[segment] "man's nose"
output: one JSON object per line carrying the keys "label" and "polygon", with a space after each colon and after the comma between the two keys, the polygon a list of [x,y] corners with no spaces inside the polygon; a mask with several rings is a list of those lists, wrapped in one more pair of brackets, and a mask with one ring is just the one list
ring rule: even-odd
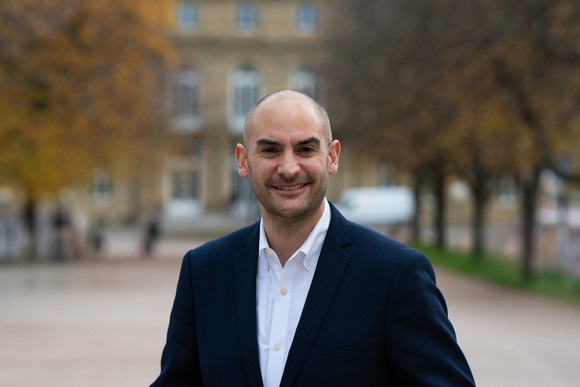
{"label": "man's nose", "polygon": [[283,156],[278,167],[278,173],[287,178],[293,177],[300,172],[300,166],[296,157],[293,153],[287,152]]}

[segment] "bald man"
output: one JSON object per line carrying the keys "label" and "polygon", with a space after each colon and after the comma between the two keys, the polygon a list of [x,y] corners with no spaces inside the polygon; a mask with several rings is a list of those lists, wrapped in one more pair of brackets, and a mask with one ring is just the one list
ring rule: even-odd
{"label": "bald man", "polygon": [[261,220],[255,224],[213,241],[187,253],[183,261],[161,364],[161,373],[152,386],[263,386],[267,387],[290,386],[475,386],[472,374],[456,339],[441,292],[436,287],[433,269],[424,255],[379,233],[346,220],[325,197],[329,176],[337,172],[341,147],[333,138],[326,110],[305,94],[288,89],[267,95],[249,111],[244,127],[243,143],[236,146],[235,153],[239,176],[250,179],[261,209]]}

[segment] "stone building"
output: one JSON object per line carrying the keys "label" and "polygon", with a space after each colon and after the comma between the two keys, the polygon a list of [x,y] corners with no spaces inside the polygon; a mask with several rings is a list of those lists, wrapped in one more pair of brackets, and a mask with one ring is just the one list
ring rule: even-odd
{"label": "stone building", "polygon": [[331,5],[331,1],[259,0],[250,2],[227,0],[201,1],[176,1],[171,10],[171,40],[179,56],[179,67],[168,78],[167,94],[169,124],[175,143],[164,164],[162,201],[164,218],[169,222],[173,219],[192,218],[201,213],[221,213],[244,217],[257,211],[249,181],[238,177],[233,150],[236,143],[240,142],[245,113],[262,96],[274,91],[287,88],[303,91],[324,104],[326,98],[324,74],[320,71],[324,53],[323,46],[324,35],[329,29],[326,11]]}
{"label": "stone building", "polygon": [[[324,105],[328,99],[325,90],[325,39],[332,30],[329,12],[332,0],[164,0],[167,7],[164,17],[169,30],[169,39],[175,50],[177,62],[172,72],[166,75],[165,108],[169,144],[153,144],[149,153],[148,166],[137,181],[117,169],[98,169],[93,172],[90,193],[74,204],[78,213],[86,212],[90,223],[104,218],[107,224],[146,222],[154,218],[162,220],[165,229],[188,229],[202,217],[214,216],[245,221],[258,216],[258,208],[249,180],[238,177],[234,154],[235,145],[241,141],[244,118],[249,108],[262,97],[274,91],[290,88],[305,92]],[[331,178],[328,195],[330,200],[336,200],[345,187],[385,184],[385,168],[370,155],[357,155],[346,146],[342,149],[339,173]]]}

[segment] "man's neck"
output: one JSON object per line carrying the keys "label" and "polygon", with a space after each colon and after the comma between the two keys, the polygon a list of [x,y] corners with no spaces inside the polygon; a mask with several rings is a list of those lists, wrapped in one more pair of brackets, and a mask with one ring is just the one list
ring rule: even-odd
{"label": "man's neck", "polygon": [[320,219],[324,211],[324,204],[319,210],[307,217],[294,219],[281,218],[263,217],[264,230],[270,247],[276,252],[282,266],[287,262],[290,258],[304,243]]}

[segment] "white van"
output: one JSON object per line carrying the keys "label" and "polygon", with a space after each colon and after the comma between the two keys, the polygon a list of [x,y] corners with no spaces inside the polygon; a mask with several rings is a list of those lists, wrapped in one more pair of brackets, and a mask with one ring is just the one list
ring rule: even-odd
{"label": "white van", "polygon": [[348,219],[354,222],[371,227],[396,226],[404,225],[410,223],[413,218],[415,211],[415,204],[412,192],[409,188],[401,186],[385,187],[353,188],[344,191],[336,205],[340,212]]}

